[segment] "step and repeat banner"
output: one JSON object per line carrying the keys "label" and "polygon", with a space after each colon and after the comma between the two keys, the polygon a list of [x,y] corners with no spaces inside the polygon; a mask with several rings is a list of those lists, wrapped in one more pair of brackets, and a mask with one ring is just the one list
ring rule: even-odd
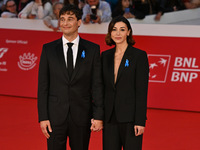
{"label": "step and repeat banner", "polygon": [[[136,42],[134,46],[147,52],[149,60],[149,66],[150,70],[149,77],[148,107],[153,108],[170,109],[194,111],[200,111],[200,95],[199,91],[200,79],[200,37],[192,37],[191,35],[187,37],[181,36],[142,35],[141,35],[138,34],[133,36]],[[5,95],[9,95],[25,97],[30,97],[37,98],[37,86],[38,70],[42,45],[59,38],[63,35],[61,32],[44,31],[34,30],[12,29],[0,28],[0,94]],[[105,44],[105,38],[106,30],[102,34],[98,33],[86,33],[86,31],[79,33],[81,37],[94,42],[101,46],[101,52],[111,48]],[[104,27],[107,28],[107,23]]]}

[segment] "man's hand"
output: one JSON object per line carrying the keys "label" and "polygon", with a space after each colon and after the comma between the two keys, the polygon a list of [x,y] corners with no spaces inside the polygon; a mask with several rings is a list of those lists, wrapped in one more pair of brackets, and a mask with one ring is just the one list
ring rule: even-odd
{"label": "man's hand", "polygon": [[129,18],[135,18],[135,17],[132,13],[128,12],[130,13],[124,13],[124,15],[123,16],[128,19]]}
{"label": "man's hand", "polygon": [[90,14],[86,14],[88,15],[86,16],[83,23],[86,24],[90,23]]}
{"label": "man's hand", "polygon": [[156,21],[160,21],[162,14],[162,12],[158,12],[155,17],[154,20]]}
{"label": "man's hand", "polygon": [[56,32],[59,31],[59,27],[55,27],[51,26],[48,28],[50,28],[54,31]]}
{"label": "man's hand", "polygon": [[135,136],[138,136],[143,134],[145,129],[145,128],[146,127],[142,126],[135,125],[134,128],[135,132]]}
{"label": "man's hand", "polygon": [[91,20],[95,23],[99,23],[100,25],[101,21],[101,18],[99,16],[95,16],[98,18],[95,20]]}
{"label": "man's hand", "polygon": [[26,17],[29,19],[35,19],[36,17],[36,15],[30,14]]}
{"label": "man's hand", "polygon": [[52,133],[52,127],[51,129],[50,121],[48,120],[44,120],[46,121],[41,121],[40,124],[41,129],[46,138],[49,139],[50,136],[48,132],[47,131],[47,127],[50,133],[51,131]]}
{"label": "man's hand", "polygon": [[91,124],[92,124],[90,129],[92,130],[90,131],[94,131],[97,132],[102,130],[103,128],[103,121],[101,120],[97,120],[91,119]]}

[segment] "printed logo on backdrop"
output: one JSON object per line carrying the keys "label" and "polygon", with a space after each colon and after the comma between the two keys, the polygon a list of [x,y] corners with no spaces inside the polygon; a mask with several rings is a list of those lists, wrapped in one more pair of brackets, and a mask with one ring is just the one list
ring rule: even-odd
{"label": "printed logo on backdrop", "polygon": [[198,74],[200,71],[200,69],[198,65],[197,64],[197,58],[193,57],[176,57],[174,62],[174,66],[171,79],[172,82],[192,82],[196,79],[198,78]]}
{"label": "printed logo on backdrop", "polygon": [[149,67],[150,71],[149,76],[149,82],[156,82],[165,83],[167,78],[168,72],[170,61],[171,56],[169,55],[158,55],[150,54],[148,55],[149,63]]}
{"label": "printed logo on backdrop", "polygon": [[0,48],[0,57],[1,59],[8,50],[8,48]]}
{"label": "printed logo on backdrop", "polygon": [[35,56],[35,54],[28,53],[24,53],[24,54],[19,56],[19,59],[18,64],[19,68],[26,71],[30,70],[34,68],[36,64],[37,56]]}
{"label": "printed logo on backdrop", "polygon": [[198,78],[198,74],[200,71],[200,69],[198,65],[197,64],[197,58],[187,57],[175,57],[173,66],[173,70],[172,73],[168,72],[169,70],[170,65],[171,55],[164,55],[154,54],[150,54],[148,55],[149,63],[149,67],[150,71],[149,76],[149,82],[156,82],[165,83],[168,75],[171,75],[171,82],[192,82],[196,79]]}
{"label": "printed logo on backdrop", "polygon": [[7,51],[8,51],[8,48],[0,48],[0,71],[2,71],[6,72],[7,70],[7,68],[5,68],[7,63],[6,61],[2,61],[2,59]]}

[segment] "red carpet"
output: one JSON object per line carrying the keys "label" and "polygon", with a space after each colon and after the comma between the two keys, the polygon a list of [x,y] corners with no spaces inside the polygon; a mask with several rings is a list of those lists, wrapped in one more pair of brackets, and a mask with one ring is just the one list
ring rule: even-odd
{"label": "red carpet", "polygon": [[[200,136],[200,113],[191,112],[175,111],[164,110],[148,109],[148,118],[147,125],[144,136],[143,146],[143,150],[200,150],[200,142],[199,144]],[[0,150],[46,150],[46,139],[42,134],[40,130],[39,124],[37,121],[37,103],[36,99],[21,98],[4,96],[0,96],[0,116],[1,120],[0,127]],[[97,133],[92,133],[91,137],[90,148],[89,150],[102,150],[102,137],[101,132]]]}

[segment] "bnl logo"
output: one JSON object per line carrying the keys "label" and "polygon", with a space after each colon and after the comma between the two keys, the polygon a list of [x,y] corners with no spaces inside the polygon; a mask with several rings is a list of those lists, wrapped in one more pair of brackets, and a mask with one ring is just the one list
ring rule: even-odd
{"label": "bnl logo", "polygon": [[[196,58],[188,57],[175,57],[173,69],[171,77],[171,81],[174,82],[192,82],[193,80],[198,78],[198,72],[200,72],[199,66],[197,65]],[[167,78],[169,68],[171,57],[170,55],[158,55],[150,54],[148,55],[149,63],[149,67],[150,71],[149,76],[149,82],[156,82],[165,83]]]}
{"label": "bnl logo", "polygon": [[175,59],[174,66],[171,79],[172,82],[192,82],[193,80],[198,78],[198,72],[200,72],[199,66],[196,63],[196,58],[188,57],[190,58],[186,57],[176,57]]}

